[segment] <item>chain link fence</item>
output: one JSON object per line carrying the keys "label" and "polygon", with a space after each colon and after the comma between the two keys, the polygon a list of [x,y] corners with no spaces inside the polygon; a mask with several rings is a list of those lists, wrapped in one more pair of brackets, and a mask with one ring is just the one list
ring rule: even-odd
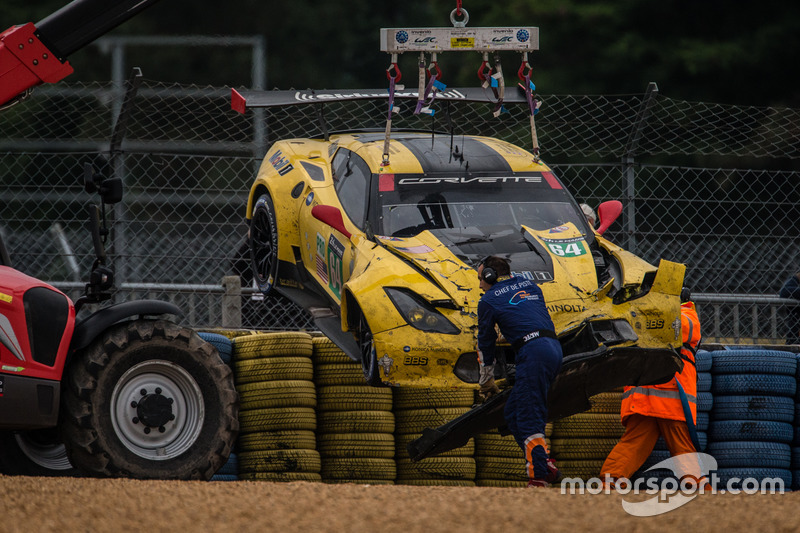
{"label": "chain link fence", "polygon": [[[230,110],[230,89],[163,84],[146,80],[140,88],[122,147],[111,166],[107,161],[111,131],[125,91],[117,84],[84,84],[41,87],[30,99],[0,114],[0,211],[0,229],[16,268],[78,296],[94,257],[85,225],[86,205],[96,200],[83,191],[82,164],[89,161],[106,174],[121,177],[125,184],[125,200],[107,210],[113,230],[108,251],[117,272],[118,300],[149,297],[171,300],[186,310],[185,321],[196,328],[221,326],[222,277],[247,273],[245,209],[248,191],[267,146],[281,138],[322,136],[321,112],[329,132],[385,127],[385,101],[332,102],[325,105],[250,111],[244,116]],[[783,281],[800,269],[800,186],[800,109],[724,105],[681,101],[662,96],[652,84],[642,95],[545,95],[536,122],[542,153],[579,201],[595,206],[605,200],[620,199],[626,208],[606,236],[655,265],[662,258],[687,264],[686,284],[694,290],[707,338],[778,343],[785,337],[790,302],[776,298]],[[531,145],[526,106],[507,106],[508,111],[495,119],[488,104],[445,103],[434,117],[413,114],[413,102],[402,102],[392,127],[495,136],[527,148]],[[243,280],[243,326],[267,329],[302,329],[312,327],[307,315],[283,299],[254,300],[247,279]]]}

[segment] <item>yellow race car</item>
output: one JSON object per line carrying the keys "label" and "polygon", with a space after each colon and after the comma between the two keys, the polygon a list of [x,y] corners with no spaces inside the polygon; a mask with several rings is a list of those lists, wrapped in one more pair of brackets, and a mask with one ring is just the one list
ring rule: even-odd
{"label": "yellow race car", "polygon": [[[677,352],[681,342],[679,302],[685,266],[662,260],[657,268],[600,236],[621,212],[620,202],[607,202],[599,207],[600,227],[593,231],[572,195],[549,167],[522,148],[494,138],[394,131],[387,146],[385,133],[364,131],[333,135],[325,139],[287,139],[273,143],[250,190],[247,208],[252,264],[257,284],[265,294],[280,293],[310,312],[317,327],[362,366],[367,383],[424,387],[475,387],[479,376],[476,349],[477,305],[481,295],[475,267],[488,255],[508,257],[514,273],[539,282],[564,352],[564,366],[551,391],[550,417],[554,419],[587,409],[589,396],[627,384],[652,384],[666,381],[683,366]],[[499,350],[498,380],[513,374],[514,351],[507,345]]]}

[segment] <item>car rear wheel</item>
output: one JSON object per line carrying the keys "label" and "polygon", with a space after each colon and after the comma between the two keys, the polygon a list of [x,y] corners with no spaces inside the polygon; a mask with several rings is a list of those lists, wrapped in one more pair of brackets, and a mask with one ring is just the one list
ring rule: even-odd
{"label": "car rear wheel", "polygon": [[377,356],[373,340],[373,336],[369,327],[363,314],[360,314],[357,331],[358,341],[361,353],[361,361],[364,377],[367,383],[374,386],[382,384],[379,374],[379,366],[377,360]]}
{"label": "car rear wheel", "polygon": [[278,234],[275,211],[272,199],[268,194],[264,194],[256,201],[253,211],[249,234],[249,244],[251,259],[251,266],[256,283],[260,291],[266,295],[272,291],[276,282],[278,265]]}

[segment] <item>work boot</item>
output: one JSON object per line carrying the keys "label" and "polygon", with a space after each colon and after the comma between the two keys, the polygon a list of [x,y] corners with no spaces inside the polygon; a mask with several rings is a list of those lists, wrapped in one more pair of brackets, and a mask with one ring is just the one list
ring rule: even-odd
{"label": "work boot", "polygon": [[557,467],[554,459],[548,458],[546,462],[548,471],[546,475],[544,480],[549,484],[554,483],[559,479],[560,473]]}
{"label": "work boot", "polygon": [[527,488],[548,488],[550,485],[547,481],[539,479],[529,479],[528,483]]}
{"label": "work boot", "polygon": [[558,468],[556,467],[555,460],[550,458],[546,459],[547,473],[544,478],[535,478],[529,479],[528,488],[546,488],[559,479],[560,474]]}

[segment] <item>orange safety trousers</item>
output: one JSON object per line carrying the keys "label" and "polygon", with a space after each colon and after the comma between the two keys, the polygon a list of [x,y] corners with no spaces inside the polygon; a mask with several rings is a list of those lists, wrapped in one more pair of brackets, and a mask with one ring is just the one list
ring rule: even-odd
{"label": "orange safety trousers", "polygon": [[638,414],[631,414],[627,419],[626,428],[622,437],[607,457],[601,469],[601,478],[605,480],[605,474],[614,479],[624,478],[629,479],[644,463],[651,453],[660,434],[664,439],[670,452],[674,458],[680,471],[675,473],[679,479],[687,475],[698,481],[703,477],[699,463],[695,455],[688,456],[682,462],[679,456],[683,454],[694,454],[696,450],[692,441],[685,421],[651,417]]}

